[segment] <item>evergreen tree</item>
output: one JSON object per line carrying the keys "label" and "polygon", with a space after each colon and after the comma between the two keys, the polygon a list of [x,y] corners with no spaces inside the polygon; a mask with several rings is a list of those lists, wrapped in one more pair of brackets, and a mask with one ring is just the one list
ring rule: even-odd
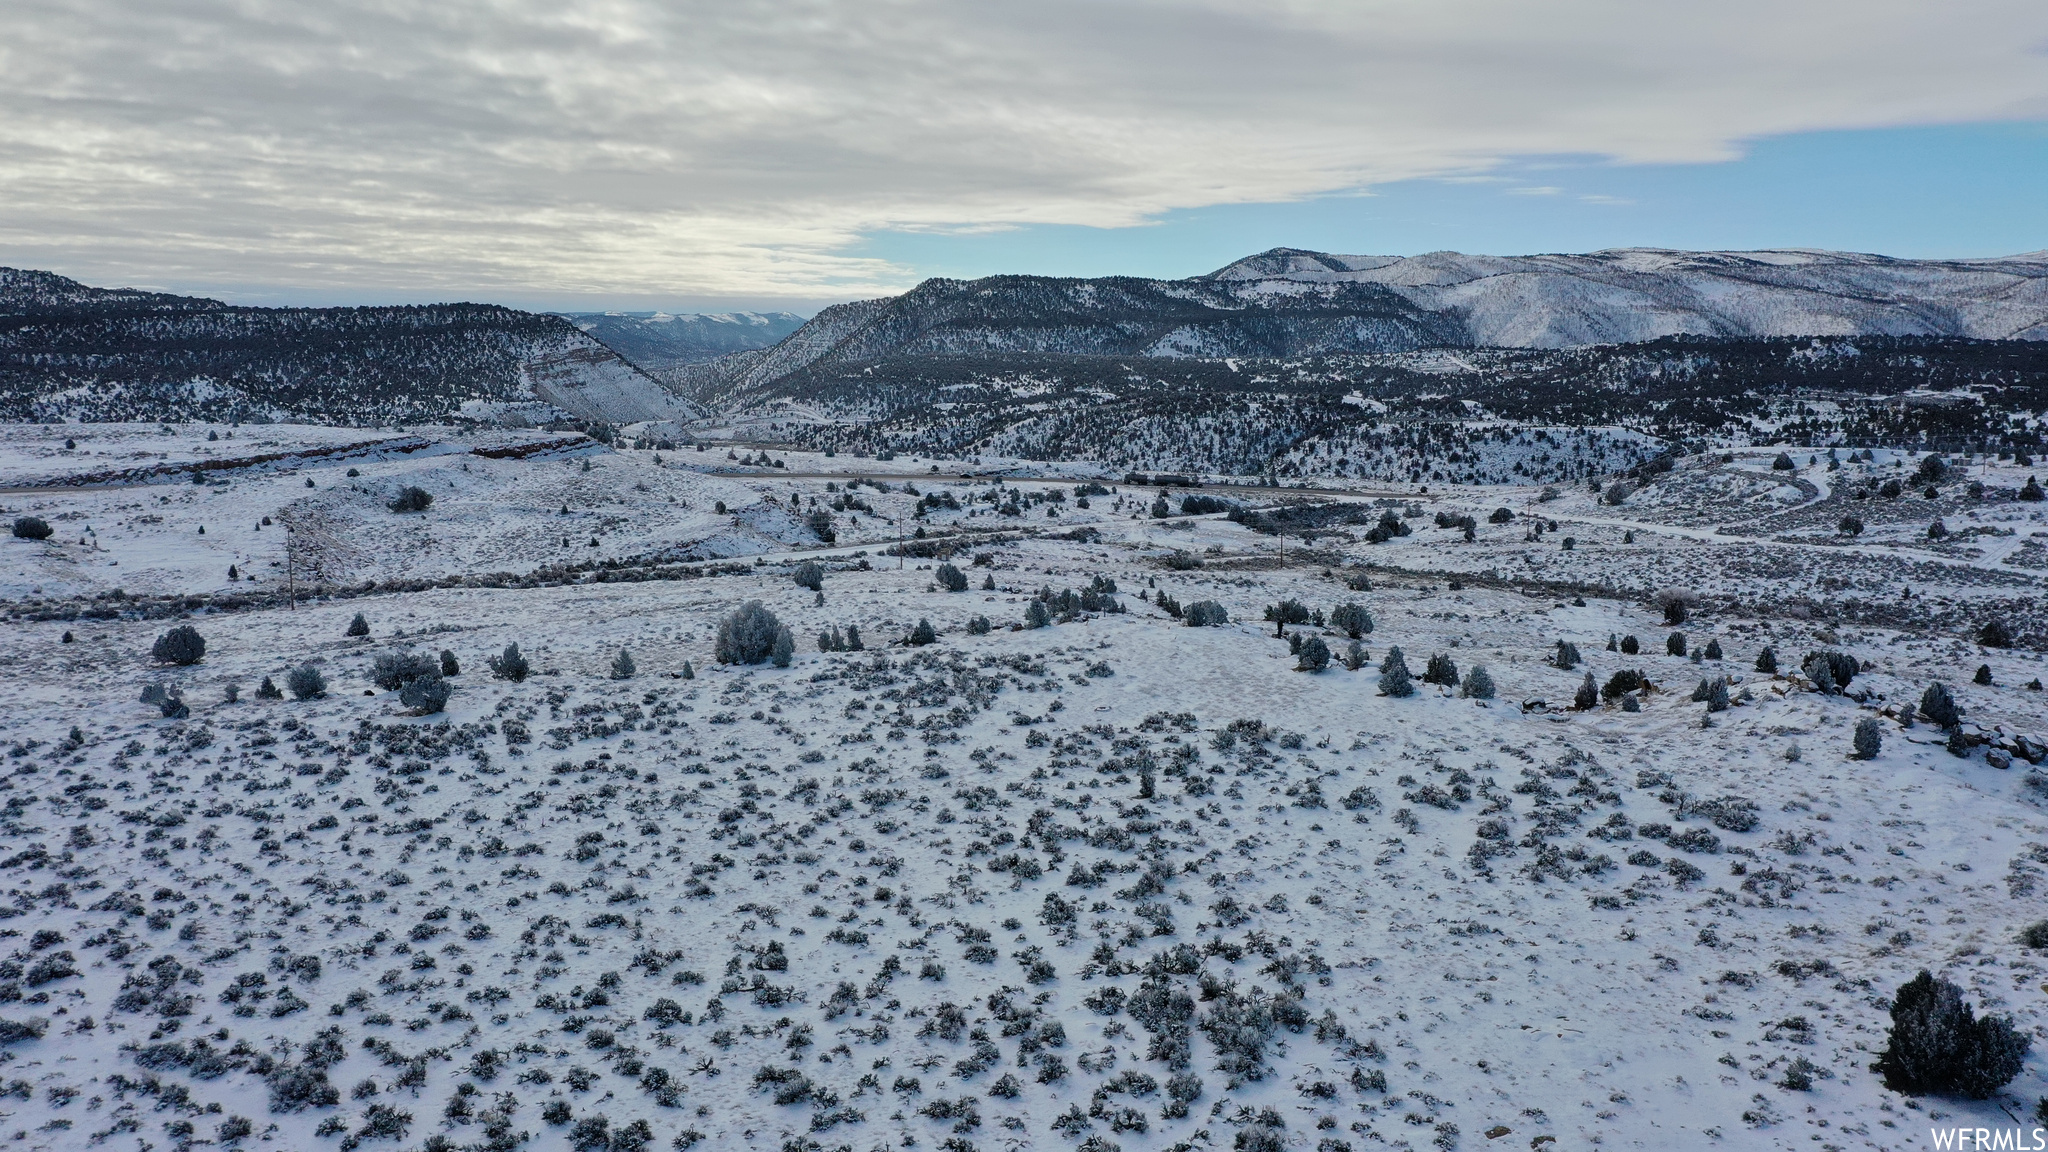
{"label": "evergreen tree", "polygon": [[1873,760],[1879,755],[1882,745],[1882,731],[1878,720],[1874,717],[1864,717],[1854,726],[1853,745],[1856,759]]}
{"label": "evergreen tree", "polygon": [[1464,694],[1468,698],[1485,700],[1495,698],[1495,686],[1492,678],[1484,665],[1474,665],[1466,674],[1463,686]]}
{"label": "evergreen tree", "polygon": [[1025,625],[1027,629],[1036,629],[1048,626],[1051,622],[1050,617],[1042,600],[1034,599],[1028,603],[1025,615]]}
{"label": "evergreen tree", "polygon": [[1584,673],[1584,678],[1577,690],[1574,699],[1574,707],[1581,711],[1589,711],[1599,704],[1599,690],[1591,671]]}
{"label": "evergreen tree", "polygon": [[1320,637],[1310,637],[1302,642],[1298,655],[1297,670],[1318,673],[1327,669],[1331,658],[1331,654],[1325,642]]}
{"label": "evergreen tree", "polygon": [[1973,677],[1973,683],[1982,686],[1991,686],[1994,680],[1987,664],[1980,664]]}
{"label": "evergreen tree", "polygon": [[796,566],[792,574],[792,579],[797,586],[816,592],[821,592],[824,575],[824,570],[821,565],[814,561],[804,561]]}
{"label": "evergreen tree", "polygon": [[1329,616],[1329,625],[1354,640],[1374,631],[1374,622],[1369,612],[1363,605],[1353,602],[1347,602],[1334,607]]}
{"label": "evergreen tree", "polygon": [[1719,661],[1723,659],[1724,653],[1717,639],[1711,637],[1703,651],[1704,659]]}
{"label": "evergreen tree", "polygon": [[1379,688],[1381,694],[1392,697],[1407,697],[1415,692],[1402,650],[1397,646],[1390,648],[1380,667]]}
{"label": "evergreen tree", "polygon": [[1574,644],[1561,639],[1557,643],[1552,659],[1554,666],[1564,670],[1570,670],[1577,667],[1582,661],[1581,655]]}
{"label": "evergreen tree", "polygon": [[203,659],[207,643],[192,625],[180,625],[159,636],[153,645],[152,656],[157,662],[189,667]]}
{"label": "evergreen tree", "polygon": [[941,563],[935,571],[935,580],[940,588],[950,593],[964,592],[968,586],[968,580],[964,573],[951,563]]}
{"label": "evergreen tree", "polygon": [[1963,1001],[1961,988],[1945,979],[1937,980],[1924,969],[1895,994],[1887,1046],[1874,1067],[1889,1088],[1902,1093],[1957,1096],[1985,1100],[2019,1074],[2032,1041],[2006,1018],[1976,1015]]}
{"label": "evergreen tree", "polygon": [[1954,729],[1959,725],[1962,713],[1946,685],[1939,681],[1934,681],[1924,691],[1918,708],[1922,716],[1944,729]]}
{"label": "evergreen tree", "polygon": [[266,675],[263,679],[257,690],[256,694],[259,699],[282,699],[283,693],[276,685],[270,676]]}
{"label": "evergreen tree", "polygon": [[460,665],[453,651],[445,648],[440,654],[441,673],[445,677],[453,677],[460,674]]}
{"label": "evergreen tree", "polygon": [[720,620],[714,645],[714,654],[721,663],[736,664],[759,664],[770,659],[782,623],[759,600],[747,602]]}
{"label": "evergreen tree", "polygon": [[304,701],[324,696],[327,685],[324,677],[317,668],[309,663],[305,663],[292,670],[287,676],[287,687],[296,699]]}
{"label": "evergreen tree", "polygon": [[1632,634],[1623,637],[1620,643],[1621,654],[1632,655],[1640,654],[1640,641]]}
{"label": "evergreen tree", "polygon": [[1674,656],[1682,657],[1687,655],[1687,640],[1683,633],[1674,632],[1667,639],[1667,654]]}
{"label": "evergreen tree", "polygon": [[1452,659],[1445,654],[1440,653],[1431,655],[1428,661],[1422,678],[1424,682],[1455,688],[1459,681],[1458,671]]}
{"label": "evergreen tree", "polygon": [[769,659],[773,666],[779,668],[786,668],[791,665],[795,651],[794,635],[788,627],[778,625],[774,634],[770,648]]}
{"label": "evergreen tree", "polygon": [[938,638],[933,627],[927,619],[920,618],[909,634],[907,641],[912,646],[925,646],[936,642]]}
{"label": "evergreen tree", "polygon": [[1777,660],[1773,648],[1766,646],[1759,654],[1755,663],[1755,670],[1762,673],[1775,674],[1778,670]]}
{"label": "evergreen tree", "polygon": [[516,643],[508,643],[500,655],[489,658],[487,663],[494,677],[520,683],[531,673],[530,663],[521,653]]}
{"label": "evergreen tree", "polygon": [[622,648],[618,655],[611,664],[610,677],[615,680],[624,680],[632,678],[637,673],[637,668],[628,651]]}
{"label": "evergreen tree", "polygon": [[364,637],[370,635],[370,627],[364,615],[358,611],[344,633],[349,637]]}

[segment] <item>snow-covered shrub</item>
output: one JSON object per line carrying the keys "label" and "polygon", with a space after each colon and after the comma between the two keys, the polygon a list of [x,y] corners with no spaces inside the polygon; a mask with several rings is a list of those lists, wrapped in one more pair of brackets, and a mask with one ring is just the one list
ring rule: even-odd
{"label": "snow-covered shrub", "polygon": [[1329,615],[1330,626],[1353,639],[1358,639],[1374,630],[1375,624],[1369,612],[1363,605],[1353,602],[1346,602],[1335,607]]}
{"label": "snow-covered shrub", "polygon": [[358,611],[345,631],[345,635],[349,637],[362,637],[370,635],[370,627],[364,615]]}
{"label": "snow-covered shrub", "polygon": [[185,666],[195,664],[203,658],[207,643],[192,625],[180,625],[159,636],[153,645],[152,656],[157,662]]}
{"label": "snow-covered shrub", "polygon": [[821,565],[814,561],[804,561],[795,568],[792,574],[793,582],[799,587],[815,592],[822,591],[824,571]]}
{"label": "snow-covered shrub", "polygon": [[387,505],[393,512],[402,513],[424,512],[432,503],[434,498],[431,493],[417,486],[405,486]]}
{"label": "snow-covered shrub", "polygon": [[287,676],[287,687],[296,699],[305,700],[317,698],[324,695],[327,686],[324,677],[316,666],[309,663],[294,668]]}
{"label": "snow-covered shrub", "polygon": [[1853,745],[1856,758],[1866,760],[1875,759],[1882,749],[1882,731],[1879,721],[1874,717],[1865,717],[1858,721],[1854,730]]}
{"label": "snow-covered shrub", "polygon": [[622,648],[611,664],[610,671],[610,678],[616,680],[624,680],[632,678],[637,672],[637,667],[629,652]]}
{"label": "snow-covered shrub", "polygon": [[1447,654],[1437,653],[1429,658],[1422,679],[1425,682],[1444,686],[1455,687],[1459,681],[1458,671],[1455,664]]}
{"label": "snow-covered shrub", "polygon": [[1414,694],[1414,687],[1401,649],[1396,646],[1391,648],[1380,666],[1379,689],[1382,694],[1392,697],[1405,697]]}
{"label": "snow-covered shrub", "polygon": [[1478,699],[1494,699],[1496,689],[1493,680],[1484,665],[1475,665],[1466,674],[1463,685],[1464,695],[1469,698]]}
{"label": "snow-covered shrub", "polygon": [[941,563],[934,572],[935,580],[939,587],[950,594],[965,591],[968,586],[967,577],[959,568],[950,563]]}
{"label": "snow-covered shrub", "polygon": [[778,626],[770,648],[769,659],[773,666],[779,668],[786,668],[790,666],[795,652],[795,644],[793,634],[787,626]]}
{"label": "snow-covered shrub", "polygon": [[966,632],[970,635],[988,635],[992,629],[992,623],[986,615],[975,615],[969,619],[966,625]]}
{"label": "snow-covered shrub", "polygon": [[2009,1018],[1977,1017],[1963,1000],[1961,988],[1924,970],[1898,990],[1891,1011],[1892,1022],[1887,1046],[1874,1067],[1893,1091],[1917,1094],[1954,1095],[1974,1099],[1987,1098],[2018,1075],[2032,1040],[2014,1028]]}
{"label": "snow-covered shrub", "polygon": [[759,601],[747,602],[720,621],[714,646],[715,657],[723,664],[757,664],[767,661],[771,656],[781,624],[777,617]]}
{"label": "snow-covered shrub", "polygon": [[514,642],[507,645],[501,654],[490,658],[487,663],[493,675],[498,678],[518,682],[523,681],[531,672],[530,663],[519,650],[518,645]]}
{"label": "snow-covered shrub", "polygon": [[927,619],[920,618],[907,637],[907,643],[912,646],[923,646],[936,643],[938,638],[934,628]]}
{"label": "snow-covered shrub", "polygon": [[432,675],[438,677],[440,673],[438,661],[430,657],[409,651],[379,653],[374,657],[369,678],[377,687],[387,690],[395,690],[410,681]]}
{"label": "snow-covered shrub", "polygon": [[1318,673],[1326,670],[1330,662],[1331,654],[1325,642],[1320,637],[1309,637],[1303,641],[1298,652],[1297,670]]}
{"label": "snow-covered shrub", "polygon": [[1181,612],[1185,625],[1193,627],[1220,626],[1228,623],[1228,613],[1220,603],[1212,600],[1204,600],[1189,605]]}
{"label": "snow-covered shrub", "polygon": [[399,698],[402,703],[422,715],[437,713],[443,710],[451,693],[451,688],[439,673],[438,668],[434,668],[429,674],[405,681],[399,688]]}
{"label": "snow-covered shrub", "polygon": [[33,540],[46,540],[53,534],[53,530],[49,524],[40,518],[32,516],[23,516],[13,520],[12,533],[15,538]]}
{"label": "snow-covered shrub", "polygon": [[453,677],[460,674],[460,664],[452,650],[444,649],[440,654],[439,659],[441,672],[444,677]]}
{"label": "snow-covered shrub", "polygon": [[1946,729],[1955,727],[1960,723],[1961,712],[1947,686],[1939,681],[1935,681],[1924,690],[1919,707],[1921,715],[1938,726]]}

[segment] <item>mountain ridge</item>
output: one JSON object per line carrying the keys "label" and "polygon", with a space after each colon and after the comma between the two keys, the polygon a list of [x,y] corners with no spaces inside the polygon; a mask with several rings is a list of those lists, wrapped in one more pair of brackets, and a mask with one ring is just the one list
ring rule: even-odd
{"label": "mountain ridge", "polygon": [[1560,349],[1688,336],[1748,339],[1879,336],[2048,341],[2048,252],[1961,260],[1923,260],[1816,249],[1762,249],[1747,252],[1618,247],[1593,253],[1501,257],[1442,252],[1406,257],[1347,255],[1277,247],[1190,278],[993,276],[970,280],[933,278],[898,296],[834,305],[775,346],[679,370],[672,378],[684,392],[715,404],[731,403],[813,366],[935,355],[1013,354],[1250,357],[1385,353],[1432,347]]}

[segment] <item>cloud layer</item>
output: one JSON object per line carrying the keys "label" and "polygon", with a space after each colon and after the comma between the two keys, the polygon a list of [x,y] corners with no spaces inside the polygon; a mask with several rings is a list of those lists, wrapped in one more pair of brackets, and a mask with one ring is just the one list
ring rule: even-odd
{"label": "cloud layer", "polygon": [[371,295],[618,294],[842,296],[899,289],[910,271],[844,254],[865,233],[881,229],[969,230],[1032,223],[1131,226],[1164,209],[1283,200],[1414,177],[1481,173],[1502,157],[1568,153],[1662,162],[1729,158],[1745,138],[1801,130],[2048,116],[2048,9],[2034,0],[1948,4],[1782,0],[1673,5],[1632,2],[1120,0],[955,3],[897,0],[690,3],[340,0],[49,0],[0,12],[0,262],[55,267],[102,282],[289,287]]}

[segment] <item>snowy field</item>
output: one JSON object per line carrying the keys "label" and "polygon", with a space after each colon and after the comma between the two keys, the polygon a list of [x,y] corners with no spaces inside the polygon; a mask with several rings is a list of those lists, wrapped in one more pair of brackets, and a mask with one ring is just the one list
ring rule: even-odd
{"label": "snowy field", "polygon": [[[1930,1125],[2013,1125],[2048,1091],[2042,1050],[1990,1101],[1900,1096],[1872,1073],[1897,987],[1927,968],[2040,1042],[2048,963],[2020,942],[2048,883],[2048,709],[2039,685],[2041,567],[2014,562],[2047,526],[2010,461],[1903,496],[1854,498],[1915,462],[1770,467],[1775,449],[1684,468],[1613,505],[1579,490],[1478,489],[1343,496],[1411,527],[1381,546],[1342,523],[1312,539],[1262,533],[1218,515],[1151,517],[1152,488],[1079,497],[1072,482],[954,479],[969,463],[684,452],[616,451],[572,440],[502,457],[450,430],[411,430],[428,448],[276,461],[165,483],[35,488],[72,465],[38,427],[10,436],[4,513],[49,521],[49,540],[5,540],[0,861],[0,1134],[22,1148],[529,1149],[1024,1149],[1927,1148]],[[223,593],[276,590],[286,517],[340,544],[307,603],[218,611]],[[720,664],[713,645],[721,618],[758,599],[797,640],[790,666]],[[375,678],[378,655],[446,652],[457,666],[443,712],[420,715]],[[77,442],[192,461],[208,429],[69,427]],[[1291,598],[1326,621],[1354,602],[1371,614],[1357,671],[1342,664],[1351,638],[1311,618],[1280,639],[1264,611]],[[482,572],[554,573],[540,585],[380,591],[381,582]],[[1946,682],[1966,717],[1953,740],[1915,710],[1930,681]],[[1491,674],[1493,698],[1418,680],[1433,657]],[[1811,651],[1854,656],[1854,680],[1832,695],[1799,673]],[[882,554],[920,526],[967,580],[944,592],[938,556]],[[154,661],[152,645],[180,624],[207,642],[196,664]],[[720,559],[677,578],[598,583],[597,571]],[[1578,688],[1631,670],[1649,686],[1574,708]],[[318,696],[258,695],[305,666],[326,683]],[[1382,695],[1380,668],[1398,646],[1416,693]],[[1669,625],[1652,592],[1692,587],[1690,619]],[[1338,659],[1311,673],[1289,649],[1313,637]],[[495,676],[488,660],[516,642],[531,675]],[[819,635],[853,626],[864,651],[820,652]],[[1175,616],[1212,600],[1230,622],[1197,629]],[[1993,616],[2021,637],[2011,649],[1974,643]],[[436,496],[419,514],[385,507],[408,484]],[[1217,490],[1267,510],[1304,493]],[[822,559],[822,590],[797,586],[791,560]],[[1881,750],[1853,756],[1860,720],[1876,721]],[[1055,594],[1048,627],[1023,628],[1042,589]],[[1727,708],[1694,699],[1697,684],[1723,677]],[[1471,542],[1435,516],[1475,516]]]}

